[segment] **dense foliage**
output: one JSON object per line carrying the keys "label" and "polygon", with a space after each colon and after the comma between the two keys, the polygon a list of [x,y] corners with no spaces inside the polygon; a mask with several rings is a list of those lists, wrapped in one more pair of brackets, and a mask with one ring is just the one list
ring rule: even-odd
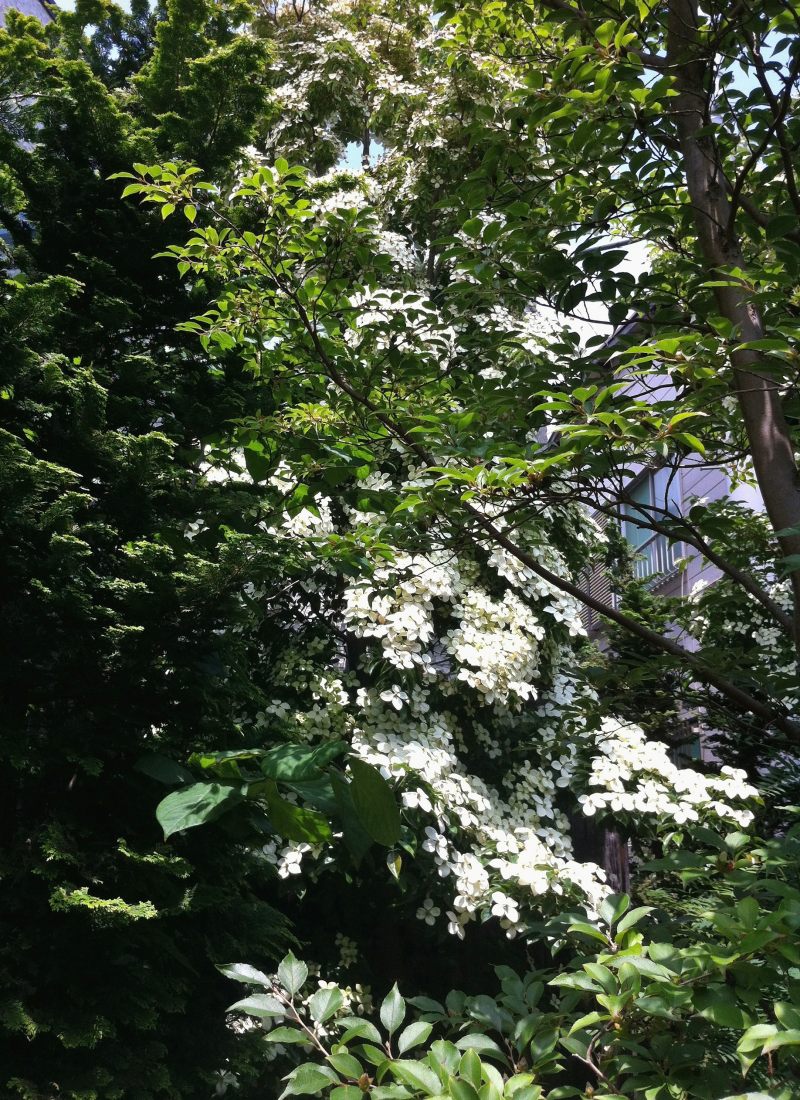
{"label": "dense foliage", "polygon": [[[263,52],[248,45],[251,109],[225,89],[243,79],[242,50],[234,49],[229,72],[224,59],[231,23],[218,6],[211,25],[205,5],[176,5],[158,27],[144,4],[127,17],[113,9],[90,37],[85,25],[103,17],[101,5],[84,5],[48,27],[12,15],[0,37],[5,119],[3,211],[7,271],[2,300],[2,695],[3,699],[2,906],[0,949],[3,1095],[135,1096],[206,1094],[230,1044],[224,1024],[225,984],[211,964],[231,952],[269,960],[288,942],[285,921],[266,902],[264,864],[246,855],[233,862],[225,837],[206,837],[177,851],[164,845],[153,812],[163,789],[145,755],[160,752],[176,760],[231,736],[242,701],[257,693],[249,669],[260,661],[259,622],[239,597],[239,577],[253,554],[247,543],[191,535],[199,512],[237,529],[246,487],[237,502],[200,479],[201,442],[253,401],[237,370],[210,372],[192,345],[173,332],[191,299],[181,288],[154,280],[150,256],[166,241],[160,222],[123,206],[107,176],[141,156],[172,151],[172,139],[153,98],[164,68],[215,57],[226,141],[243,142],[252,122]],[[232,147],[214,147],[204,106],[191,97],[196,113],[184,113],[215,172],[230,164]],[[127,83],[132,69],[140,75],[136,92]]]}
{"label": "dense foliage", "polygon": [[[0,39],[4,285],[2,336],[5,728],[0,744],[9,788],[2,857],[3,1086],[29,1099],[278,1094],[333,1096],[645,1100],[795,1095],[800,1047],[796,785],[799,502],[795,464],[797,271],[794,105],[800,58],[793,3],[701,12],[690,2],[400,4],[381,0],[257,4],[181,0],[124,11],[96,0],[46,26],[11,14]],[[625,516],[714,566],[718,580],[668,601],[639,579],[615,525]],[[762,490],[765,516],[730,501],[632,508],[631,479],[653,467],[673,477],[705,465]],[[687,714],[718,758],[690,767],[684,756]],[[604,617],[610,647],[601,657],[585,636],[584,607]],[[617,599],[597,599],[586,578],[608,568]],[[252,987],[225,1023],[232,978]]]}

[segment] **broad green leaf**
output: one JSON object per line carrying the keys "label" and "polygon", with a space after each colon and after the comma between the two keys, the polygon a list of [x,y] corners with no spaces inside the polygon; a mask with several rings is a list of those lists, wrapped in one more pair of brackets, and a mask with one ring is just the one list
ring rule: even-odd
{"label": "broad green leaf", "polygon": [[653,906],[642,906],[629,911],[622,917],[617,926],[616,933],[617,937],[622,935],[637,924],[653,910]]}
{"label": "broad green leaf", "polygon": [[336,1071],[346,1077],[356,1080],[360,1078],[363,1072],[363,1067],[354,1056],[348,1053],[340,1053],[330,1055],[328,1060]]}
{"label": "broad green leaf", "polygon": [[301,990],[308,977],[308,968],[304,962],[296,958],[291,951],[284,958],[278,968],[277,974],[278,980],[284,989],[293,997]]}
{"label": "broad green leaf", "polygon": [[382,1003],[380,1010],[380,1019],[390,1036],[400,1027],[405,1016],[405,1003],[399,992],[396,983]]}
{"label": "broad green leaf", "polygon": [[342,1085],[334,1088],[330,1094],[330,1100],[363,1100],[364,1094],[360,1088],[356,1085]]}
{"label": "broad green leaf", "polygon": [[450,1078],[448,1085],[449,1091],[454,1100],[478,1100],[478,1094],[477,1090],[471,1082],[463,1078]]}
{"label": "broad green leaf", "polygon": [[367,852],[371,849],[374,841],[362,824],[355,807],[352,795],[352,784],[346,782],[343,776],[338,771],[333,771],[329,774],[337,808],[344,828],[343,839],[355,865],[359,866]]}
{"label": "broad green leaf", "polygon": [[224,975],[234,980],[247,984],[267,986],[271,985],[270,979],[267,975],[248,964],[238,963],[232,964],[222,964],[217,967]]}
{"label": "broad green leaf", "polygon": [[611,1017],[608,1013],[602,1013],[595,1011],[583,1016],[573,1023],[568,1034],[571,1035],[583,1029],[592,1027],[597,1024],[608,1021]]}
{"label": "broad green leaf", "polygon": [[435,1013],[441,1015],[445,1015],[445,1008],[439,1002],[424,996],[417,996],[419,997],[408,998],[408,1003],[424,1013]]}
{"label": "broad green leaf", "polygon": [[172,792],[161,801],[156,809],[156,817],[163,830],[165,839],[180,831],[213,821],[242,800],[241,790],[237,787],[213,783],[198,782]]}
{"label": "broad green leaf", "polygon": [[134,766],[136,770],[167,785],[177,785],[194,782],[194,776],[191,771],[169,758],[159,753],[148,753],[141,757]]}
{"label": "broad green leaf", "polygon": [[265,776],[283,782],[299,782],[318,778],[323,767],[331,760],[345,752],[348,746],[345,742],[338,741],[314,748],[307,745],[287,743],[269,750],[259,759],[259,767]]}
{"label": "broad green leaf", "polygon": [[435,1096],[441,1093],[442,1087],[437,1074],[422,1062],[414,1060],[392,1060],[390,1064],[392,1074],[403,1083],[430,1096]]}
{"label": "broad green leaf", "polygon": [[779,1030],[775,1024],[755,1024],[748,1028],[736,1045],[737,1051],[758,1051],[772,1035],[777,1035]]}
{"label": "broad green leaf", "polygon": [[630,898],[624,894],[611,894],[604,899],[599,908],[599,913],[602,920],[609,925],[613,925],[626,913],[630,906]]}
{"label": "broad green leaf", "polygon": [[398,1049],[401,1054],[426,1041],[430,1035],[432,1030],[432,1024],[425,1022],[416,1022],[407,1026],[400,1034],[397,1041]]}
{"label": "broad green leaf", "polygon": [[276,832],[282,836],[297,842],[313,844],[323,843],[333,835],[331,825],[323,815],[306,807],[298,806],[280,797],[274,785],[265,789],[266,799],[270,821]]}
{"label": "broad green leaf", "polygon": [[766,1053],[787,1046],[796,1046],[800,1045],[800,1029],[793,1029],[781,1031],[766,1040],[763,1047],[763,1052]]}
{"label": "broad green leaf", "polygon": [[286,1044],[304,1045],[309,1047],[313,1046],[311,1040],[307,1034],[297,1028],[286,1026],[278,1026],[269,1031],[265,1037],[265,1041]]}
{"label": "broad green leaf", "polygon": [[342,991],[335,987],[323,987],[313,994],[309,1001],[308,1007],[313,1020],[319,1023],[323,1023],[333,1016],[344,1003]]}
{"label": "broad green leaf", "polygon": [[483,1055],[498,1055],[505,1058],[504,1053],[495,1041],[488,1036],[480,1033],[471,1033],[459,1037],[455,1042],[456,1047],[461,1050],[468,1050],[479,1052]]}
{"label": "broad green leaf", "polygon": [[479,1056],[475,1049],[469,1048],[465,1052],[461,1058],[459,1066],[459,1075],[470,1083],[476,1091],[480,1088],[482,1079],[482,1070],[481,1061]]}
{"label": "broad green leaf", "polygon": [[796,1005],[792,1005],[786,1002],[777,1002],[773,1005],[776,1017],[785,1028],[800,1028],[800,1006]]}
{"label": "broad green leaf", "polygon": [[718,985],[696,990],[693,999],[694,1005],[700,1015],[721,1027],[736,1028],[747,1028],[750,1023],[750,1018],[737,1001],[734,992],[727,987]]}
{"label": "broad green leaf", "polygon": [[276,997],[266,994],[253,994],[248,997],[234,1003],[228,1008],[229,1012],[239,1011],[258,1018],[279,1017],[285,1016],[286,1008]]}
{"label": "broad green leaf", "polygon": [[593,925],[583,922],[578,922],[570,925],[568,929],[569,933],[578,933],[594,939],[604,944],[608,944],[608,940],[605,934],[599,929]]}
{"label": "broad green leaf", "polygon": [[399,808],[393,790],[377,769],[355,757],[351,757],[349,762],[352,778],[350,786],[354,807],[365,830],[376,842],[391,848],[400,838],[401,825]]}
{"label": "broad green leaf", "polygon": [[343,1026],[345,1030],[342,1034],[339,1041],[346,1044],[355,1038],[363,1038],[368,1039],[375,1043],[381,1043],[382,1039],[379,1031],[372,1022],[356,1017],[340,1017],[337,1022],[339,1026]]}
{"label": "broad green leaf", "polygon": [[326,1067],[321,1067],[311,1063],[306,1063],[293,1071],[290,1075],[282,1096],[293,1095],[310,1095],[318,1093],[332,1084],[337,1085],[341,1083],[334,1071],[330,1070]]}

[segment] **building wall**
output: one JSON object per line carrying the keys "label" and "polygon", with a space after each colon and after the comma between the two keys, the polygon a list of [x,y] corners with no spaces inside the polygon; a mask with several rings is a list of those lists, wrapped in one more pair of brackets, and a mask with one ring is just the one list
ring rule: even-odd
{"label": "building wall", "polygon": [[41,0],[0,0],[0,27],[6,23],[7,13],[11,10],[16,10],[26,15],[36,17],[43,23],[47,23],[51,21],[51,17]]}

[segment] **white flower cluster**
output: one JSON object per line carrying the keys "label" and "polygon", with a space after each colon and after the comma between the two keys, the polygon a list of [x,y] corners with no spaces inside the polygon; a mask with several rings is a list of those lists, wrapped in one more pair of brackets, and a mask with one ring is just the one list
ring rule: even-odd
{"label": "white flower cluster", "polygon": [[[399,786],[404,812],[418,830],[421,851],[429,860],[436,885],[418,907],[417,918],[429,925],[443,918],[452,934],[462,936],[471,920],[497,918],[510,936],[516,935],[545,896],[567,895],[595,910],[607,890],[601,868],[574,858],[569,821],[559,804],[565,791],[587,790],[577,801],[586,814],[609,811],[650,816],[666,823],[717,819],[745,825],[753,815],[741,804],[756,794],[738,772],[709,778],[673,765],[664,746],[648,742],[640,729],[608,719],[598,734],[588,729],[586,715],[596,701],[567,669],[574,655],[570,636],[580,633],[577,604],[501,547],[492,550],[489,564],[496,579],[509,585],[501,595],[491,597],[481,584],[477,563],[434,546],[427,554],[400,554],[346,585],[335,613],[350,632],[375,644],[364,659],[363,669],[373,664],[376,649],[399,679],[366,688],[359,670],[335,671],[320,653],[286,651],[275,670],[276,698],[263,710],[264,723],[275,717],[291,736],[314,743],[345,738],[354,752]],[[298,879],[308,860],[314,877],[333,858],[317,849],[276,839],[263,850],[284,880]],[[506,773],[493,787],[464,764],[465,753],[498,762],[510,755]],[[324,499],[308,525],[292,526],[289,538],[327,531],[331,510]],[[546,546],[529,549],[554,572],[564,571],[566,563]],[[392,479],[376,472],[363,482],[364,490],[391,490]],[[288,704],[281,696],[285,689],[304,702]],[[425,471],[411,471],[407,478],[425,478]],[[351,522],[360,523],[364,513],[351,513]],[[528,703],[541,692],[534,714]],[[287,538],[288,516],[278,532]]]}
{"label": "white flower cluster", "polygon": [[393,563],[377,567],[369,581],[355,581],[345,591],[343,621],[359,637],[379,639],[385,658],[398,669],[429,668],[432,663],[429,651],[435,636],[433,618],[434,600],[451,601],[461,580],[451,556],[441,553],[428,556],[398,555]]}
{"label": "white flower cluster", "polygon": [[[490,553],[489,564],[504,579],[531,597],[546,600],[543,610],[554,620],[566,624],[570,636],[581,637],[586,633],[581,614],[582,606],[576,599],[544,579],[530,567],[502,546],[495,545]],[[553,548],[524,543],[525,552],[556,575],[565,575],[569,572],[563,559]],[[504,526],[502,520],[495,519],[495,526],[502,530]]]}
{"label": "white flower cluster", "polygon": [[[605,892],[602,871],[594,865],[574,861],[566,820],[549,799],[539,798],[542,817],[520,798],[512,777],[508,777],[517,797],[506,798],[464,768],[457,746],[457,719],[429,705],[429,689],[415,688],[402,715],[383,705],[376,691],[361,693],[362,712],[351,745],[361,758],[379,768],[386,778],[402,781],[402,802],[407,811],[422,811],[436,822],[422,827],[422,851],[430,855],[439,878],[452,880],[454,891],[448,921],[454,934],[461,934],[467,922],[492,912],[493,894],[500,890],[515,895],[520,905],[537,895],[569,893],[597,904]],[[416,915],[430,924],[440,915],[437,904],[423,904]],[[509,931],[523,919],[517,908],[518,919],[503,918]]]}
{"label": "white flower cluster", "polygon": [[744,828],[753,820],[753,812],[736,804],[757,798],[759,792],[746,781],[746,772],[724,766],[718,776],[705,776],[690,768],[679,768],[671,761],[667,746],[659,742],[648,741],[640,728],[608,718],[603,721],[601,733],[597,737],[597,754],[592,761],[589,779],[590,792],[579,797],[583,812],[590,816],[600,811],[635,813],[667,818],[678,824],[697,822],[708,817],[730,822]]}
{"label": "white flower cluster", "polygon": [[267,861],[277,868],[277,872],[280,878],[286,879],[293,875],[301,875],[303,857],[308,853],[312,852],[312,846],[306,843],[285,842],[278,836],[263,846],[260,853]]}
{"label": "white flower cluster", "polygon": [[347,969],[356,963],[359,957],[359,949],[356,942],[341,932],[337,932],[334,941],[339,950],[339,964],[343,969]]}
{"label": "white flower cluster", "polygon": [[479,588],[470,588],[453,607],[453,615],[461,620],[443,636],[442,643],[455,662],[458,677],[483,695],[485,703],[507,703],[512,696],[522,701],[537,697],[533,682],[539,675],[539,645],[545,634],[542,624],[529,607],[512,591],[506,591],[501,600],[494,600]]}
{"label": "white flower cluster", "polygon": [[[749,649],[757,655],[759,666],[781,682],[784,704],[790,713],[797,713],[800,706],[800,688],[797,684],[795,650],[790,634],[751,593],[730,584],[723,578],[715,583],[712,591],[708,581],[701,577],[695,583],[690,594],[691,615],[690,620],[692,632],[701,642],[710,636],[738,637],[737,643],[745,651]],[[770,599],[791,619],[793,599],[790,583],[786,580],[763,580],[763,588]]]}
{"label": "white flower cluster", "polygon": [[[446,921],[449,932],[462,938],[469,922],[491,916],[514,936],[544,898],[565,894],[595,908],[607,891],[601,868],[575,859],[568,819],[562,807],[571,791],[586,814],[629,813],[675,823],[712,819],[746,824],[753,816],[744,804],[756,794],[741,773],[726,771],[713,778],[673,765],[664,746],[648,742],[640,729],[608,719],[598,734],[589,729],[586,714],[595,703],[571,671],[576,656],[572,640],[585,637],[580,604],[504,548],[495,545],[481,565],[467,555],[456,556],[433,528],[423,553],[398,552],[368,575],[325,589],[330,621],[369,644],[359,667],[345,671],[338,654],[288,649],[271,672],[275,696],[258,716],[258,724],[310,744],[342,739],[397,787],[406,820],[418,834],[421,866],[431,873],[416,915],[427,926]],[[452,103],[464,93],[449,73],[427,64],[432,51],[418,50],[398,71],[385,44],[397,30],[372,17],[358,31],[342,27],[352,11],[351,0],[333,0],[292,31],[298,48],[279,51],[287,60],[274,97],[280,106],[274,139],[290,147],[303,118],[333,150],[338,147],[339,100],[370,118],[382,111],[402,140],[382,156],[380,169],[319,180],[321,214],[365,205],[387,212],[386,225],[403,226],[403,212],[437,185],[437,160],[447,156]],[[464,336],[476,318],[454,316],[430,302],[419,260],[427,243],[381,227],[375,215],[376,247],[393,256],[397,288],[366,288],[351,300],[357,319],[347,335],[350,354],[371,363],[386,348],[411,354],[436,378],[470,348]],[[294,516],[283,511],[271,529],[277,538],[306,542],[316,571],[303,584],[325,586],[325,559],[313,558],[314,543],[336,534],[331,500],[321,496]],[[318,873],[330,858],[324,850],[275,838],[262,851],[288,886]],[[497,333],[500,348],[514,340],[522,355],[536,350],[542,323],[533,315],[516,316],[499,304],[479,317],[484,333]],[[552,546],[551,518],[545,512],[538,530],[514,534],[532,558],[558,576],[570,575],[566,559]],[[406,477],[375,472],[362,482],[364,493],[401,488],[423,492],[436,478],[428,470],[409,467],[409,455],[396,446],[407,465]],[[514,79],[498,59],[483,59],[483,101],[489,108],[508,94]],[[480,392],[513,384],[513,359],[502,355],[476,363]],[[573,524],[575,546],[603,537],[586,518]],[[371,525],[371,513],[338,501],[353,528]],[[343,968],[355,961],[355,947],[341,932],[336,939]],[[282,495],[292,488],[291,472],[282,468],[272,484]],[[224,478],[246,477],[243,456],[237,456]],[[759,622],[762,642],[775,641]],[[503,517],[492,513],[493,523],[505,530]]]}

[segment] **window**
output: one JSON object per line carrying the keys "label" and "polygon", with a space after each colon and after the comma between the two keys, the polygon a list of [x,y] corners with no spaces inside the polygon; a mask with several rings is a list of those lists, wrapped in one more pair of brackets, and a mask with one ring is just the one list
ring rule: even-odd
{"label": "window", "polygon": [[641,516],[644,520],[650,517],[658,521],[665,519],[664,512],[677,516],[681,514],[680,475],[668,467],[647,472],[632,483],[627,492],[632,501],[622,506],[623,533],[635,552],[634,572],[637,579],[648,580],[655,584],[676,570],[681,554],[681,544],[634,522],[629,517]]}

